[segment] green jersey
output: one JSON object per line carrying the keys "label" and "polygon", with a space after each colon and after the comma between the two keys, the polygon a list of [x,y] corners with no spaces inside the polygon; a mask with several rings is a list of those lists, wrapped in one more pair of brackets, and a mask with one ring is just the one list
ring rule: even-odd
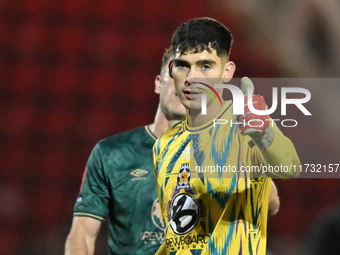
{"label": "green jersey", "polygon": [[74,216],[89,217],[102,221],[108,216],[109,220],[108,254],[154,254],[164,241],[164,235],[163,231],[164,223],[162,219],[153,169],[152,148],[156,138],[146,125],[105,139],[99,142],[94,148],[89,158],[83,179],[81,189],[74,208]]}

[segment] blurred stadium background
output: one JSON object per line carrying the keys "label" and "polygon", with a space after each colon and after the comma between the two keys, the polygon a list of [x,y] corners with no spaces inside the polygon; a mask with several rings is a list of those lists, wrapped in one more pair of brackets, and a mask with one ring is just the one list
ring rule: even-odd
{"label": "blurred stadium background", "polygon": [[[231,58],[237,65],[236,77],[248,76],[253,77],[339,77],[340,73],[340,1],[334,0],[221,1],[187,1],[51,0],[0,0],[0,244],[0,255],[45,254],[62,254],[65,240],[71,225],[73,206],[79,189],[84,166],[95,143],[101,139],[119,132],[152,122],[159,99],[154,92],[154,78],[159,72],[161,57],[165,48],[169,46],[172,33],[179,24],[194,17],[208,16],[217,19],[229,27],[235,37]],[[281,200],[281,210],[277,216],[269,220],[268,235],[268,246],[273,255],[303,254],[305,238],[313,222],[325,212],[339,203],[340,179],[298,179],[289,181],[276,180]],[[299,154],[305,163],[339,163],[339,148],[333,141],[339,138],[339,126],[328,127],[325,131],[323,124],[314,124],[322,139],[308,136],[308,123],[302,129],[291,131],[287,134],[295,143]],[[97,254],[106,254],[105,225],[97,243]],[[320,102],[326,102],[329,96],[340,91],[329,91],[323,88],[319,90]],[[325,150],[317,150],[321,139]],[[315,155],[319,155],[323,162],[315,162]],[[324,119],[337,117],[329,113]]]}

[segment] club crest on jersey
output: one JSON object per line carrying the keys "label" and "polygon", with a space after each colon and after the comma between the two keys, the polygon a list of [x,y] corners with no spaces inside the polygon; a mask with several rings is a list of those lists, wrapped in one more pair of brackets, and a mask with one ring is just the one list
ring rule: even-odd
{"label": "club crest on jersey", "polygon": [[189,167],[189,163],[184,163],[186,164],[182,164],[180,171],[177,178],[178,183],[177,185],[177,189],[180,189],[189,188],[189,183],[191,174],[190,173]]}

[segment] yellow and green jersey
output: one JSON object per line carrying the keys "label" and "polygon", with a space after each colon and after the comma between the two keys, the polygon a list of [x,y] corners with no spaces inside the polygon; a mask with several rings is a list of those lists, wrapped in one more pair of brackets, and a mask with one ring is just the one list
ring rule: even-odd
{"label": "yellow and green jersey", "polygon": [[[271,179],[260,175],[255,176],[244,170],[246,166],[258,166],[267,164],[263,154],[276,155],[275,161],[279,161],[285,164],[292,162],[298,162],[297,154],[289,139],[282,135],[276,124],[273,128],[275,137],[273,142],[265,153],[256,146],[252,146],[250,137],[241,135],[239,125],[230,125],[231,121],[236,122],[236,118],[232,113],[232,101],[227,101],[223,109],[214,119],[221,119],[228,120],[228,124],[214,126],[213,120],[199,127],[192,128],[187,125],[187,120],[181,121],[164,133],[156,142],[154,146],[154,167],[159,198],[163,218],[165,222],[165,248],[168,254],[212,254],[216,255],[265,254],[266,246],[267,217],[268,213],[269,196],[271,188]],[[279,149],[287,145],[288,149]],[[211,173],[214,168],[215,173]]]}

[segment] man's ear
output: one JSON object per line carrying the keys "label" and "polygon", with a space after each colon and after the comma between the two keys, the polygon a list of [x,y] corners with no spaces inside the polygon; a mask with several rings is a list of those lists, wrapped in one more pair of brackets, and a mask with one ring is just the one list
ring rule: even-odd
{"label": "man's ear", "polygon": [[236,69],[236,66],[234,62],[231,61],[227,62],[224,66],[224,71],[223,78],[227,78],[231,79],[233,76]]}
{"label": "man's ear", "polygon": [[156,94],[160,94],[161,88],[161,83],[162,79],[161,75],[157,75],[155,79],[155,92]]}
{"label": "man's ear", "polygon": [[170,78],[174,79],[173,78],[172,71],[174,63],[174,60],[173,59],[169,61],[168,70],[169,68],[169,74]]}

